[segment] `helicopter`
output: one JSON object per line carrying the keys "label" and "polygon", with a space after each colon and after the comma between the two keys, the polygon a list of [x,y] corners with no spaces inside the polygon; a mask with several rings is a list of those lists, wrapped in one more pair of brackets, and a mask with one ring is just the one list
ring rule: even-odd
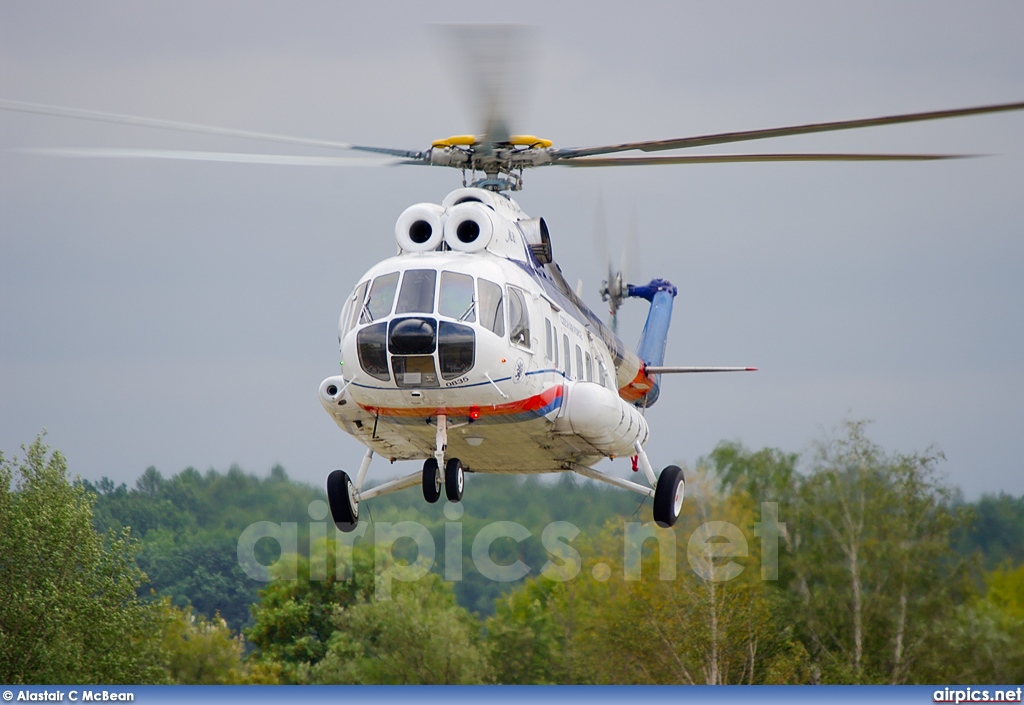
{"label": "helicopter", "polygon": [[[500,121],[489,124],[482,136],[458,135],[434,141],[428,150],[415,151],[351,145],[351,149],[384,155],[399,164],[453,167],[463,171],[463,184],[438,203],[413,204],[399,216],[394,230],[399,253],[367,270],[346,302],[338,325],[343,374],[326,378],[319,387],[319,400],[338,426],[368,447],[355,477],[337,469],[327,477],[329,504],[338,529],[350,532],[357,525],[360,501],[419,485],[427,502],[462,500],[466,473],[543,473],[568,471],[652,498],[656,524],[671,528],[679,517],[686,491],[682,468],[669,464],[657,475],[644,448],[650,432],[643,413],[659,399],[662,374],[756,371],[754,367],[665,366],[666,341],[677,287],[660,277],[640,286],[625,282],[621,271],[610,271],[599,292],[609,305],[613,323],[623,300],[636,297],[650,303],[640,342],[633,351],[582,300],[570,286],[554,258],[550,231],[543,218],[530,218],[509,194],[522,189],[524,169],[546,166],[591,167],[755,161],[901,161],[951,159],[967,155],[921,154],[770,154],[606,156],[629,151],[653,152],[741,141],[1024,109],[1024,102],[585,148],[554,148],[550,139],[509,133]],[[393,459],[424,461],[421,470],[364,490],[369,465],[375,453]],[[594,469],[601,459],[630,455],[634,471],[642,470],[646,485]]]}
{"label": "helicopter", "polygon": [[[580,168],[756,162],[941,160],[972,156],[955,154],[776,153],[772,154],[659,154],[690,148],[1024,109],[1024,102],[585,147],[556,147],[550,139],[513,133],[500,108],[489,109],[480,134],[454,135],[413,150],[301,138],[2,99],[0,109],[345,150],[357,156],[325,157],[155,150],[79,149],[22,150],[53,156],[177,159],[248,163],[350,166],[435,166],[460,170],[463,183],[439,202],[414,204],[401,213],[394,228],[398,253],[368,269],[346,299],[339,321],[340,375],[329,376],[319,385],[319,401],[337,425],[368,448],[355,474],[337,469],[327,477],[328,502],[338,530],[355,530],[361,501],[419,485],[426,502],[462,500],[467,473],[531,473],[572,472],[653,498],[654,521],[671,527],[679,516],[685,496],[684,472],[673,464],[656,473],[644,449],[650,433],[644,413],[659,399],[662,374],[753,371],[753,367],[683,367],[665,365],[666,341],[677,287],[661,277],[642,285],[627,283],[621,271],[610,271],[599,292],[614,316],[628,297],[650,302],[640,344],[633,350],[571,288],[556,261],[547,222],[528,215],[511,196],[522,190],[525,170],[553,166]],[[390,460],[423,461],[421,470],[371,487],[365,484],[374,454]],[[628,456],[642,481],[627,480],[594,469],[599,460]]]}

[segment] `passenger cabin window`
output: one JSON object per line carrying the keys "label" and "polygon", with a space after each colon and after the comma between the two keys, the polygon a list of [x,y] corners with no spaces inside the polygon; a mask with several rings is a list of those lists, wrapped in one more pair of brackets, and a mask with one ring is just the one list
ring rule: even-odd
{"label": "passenger cabin window", "polygon": [[545,353],[546,359],[551,360],[553,359],[552,328],[550,319],[545,319]]}
{"label": "passenger cabin window", "polygon": [[575,346],[576,358],[576,369],[577,379],[583,380],[584,376],[584,372],[583,355],[582,350],[579,345]]}
{"label": "passenger cabin window", "polygon": [[479,311],[480,321],[483,326],[497,335],[503,337],[505,332],[502,290],[500,286],[485,279],[480,278],[479,283]]}
{"label": "passenger cabin window", "polygon": [[411,313],[432,313],[434,308],[434,300],[436,277],[437,271],[430,269],[417,269],[415,270],[407,270],[404,275],[396,309],[396,313],[400,314]]}
{"label": "passenger cabin window", "polygon": [[525,348],[530,348],[530,337],[529,320],[525,297],[522,291],[513,287],[508,287],[509,303],[509,338],[512,343]]}
{"label": "passenger cabin window", "polygon": [[395,298],[399,274],[394,272],[377,277],[370,288],[369,295],[362,307],[361,312],[360,323],[370,323],[390,314]]}
{"label": "passenger cabin window", "polygon": [[564,370],[566,377],[572,379],[571,358],[571,351],[569,339],[567,334],[563,334],[563,342],[564,354],[565,370]]}
{"label": "passenger cabin window", "polygon": [[585,365],[586,379],[589,383],[593,381],[593,371],[592,358],[590,353],[586,351],[585,356]]}
{"label": "passenger cabin window", "polygon": [[453,272],[443,271],[441,275],[441,281],[439,301],[439,314],[462,321],[476,322],[476,304],[474,294],[474,284],[472,276]]}

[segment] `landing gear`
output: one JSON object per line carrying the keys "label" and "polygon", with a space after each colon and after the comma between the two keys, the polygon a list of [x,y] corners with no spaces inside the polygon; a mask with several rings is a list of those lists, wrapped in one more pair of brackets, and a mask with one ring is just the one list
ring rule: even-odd
{"label": "landing gear", "polygon": [[356,489],[347,473],[341,470],[334,470],[327,478],[327,492],[331,514],[337,528],[343,532],[350,532],[355,529],[358,519],[358,502]]}
{"label": "landing gear", "polygon": [[685,494],[685,486],[682,469],[677,466],[671,465],[665,468],[658,479],[655,491],[653,507],[654,520],[662,527],[670,527],[674,525],[680,514]]}
{"label": "landing gear", "polygon": [[464,476],[464,471],[461,462],[458,458],[453,458],[448,460],[445,466],[445,489],[447,499],[452,502],[459,502],[463,495],[465,481]]}
{"label": "landing gear", "polygon": [[429,503],[436,503],[440,497],[442,481],[437,460],[434,458],[429,458],[424,462],[422,474],[422,487],[424,499]]}

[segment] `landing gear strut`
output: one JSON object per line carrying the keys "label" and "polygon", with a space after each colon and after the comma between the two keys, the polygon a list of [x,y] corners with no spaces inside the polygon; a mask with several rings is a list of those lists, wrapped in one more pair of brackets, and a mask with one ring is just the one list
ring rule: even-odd
{"label": "landing gear strut", "polygon": [[563,466],[581,475],[647,496],[654,498],[653,513],[655,522],[663,528],[674,526],[680,514],[685,494],[683,471],[678,466],[672,465],[665,467],[660,476],[656,476],[648,457],[641,444],[637,441],[634,445],[637,455],[637,462],[651,486],[647,487],[636,482],[613,476],[589,467],[571,462]]}

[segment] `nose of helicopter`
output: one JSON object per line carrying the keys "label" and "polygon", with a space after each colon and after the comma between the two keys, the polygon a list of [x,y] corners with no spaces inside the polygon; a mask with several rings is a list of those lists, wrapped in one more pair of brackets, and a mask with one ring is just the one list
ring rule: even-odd
{"label": "nose of helicopter", "polygon": [[406,355],[418,355],[433,354],[436,344],[436,320],[425,318],[414,317],[393,320],[391,324],[389,335],[389,346],[391,354]]}

